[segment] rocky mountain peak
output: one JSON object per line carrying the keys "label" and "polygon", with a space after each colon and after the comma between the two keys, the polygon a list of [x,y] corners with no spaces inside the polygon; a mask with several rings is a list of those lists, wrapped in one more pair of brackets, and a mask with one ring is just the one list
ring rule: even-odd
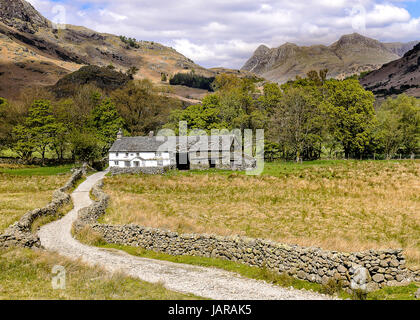
{"label": "rocky mountain peak", "polygon": [[329,46],[323,45],[299,46],[292,43],[286,43],[276,48],[268,48],[265,46],[260,46],[242,68],[243,70],[252,72],[271,81],[282,83],[295,78],[297,76],[305,76],[310,70],[321,70],[327,68],[329,71],[329,76],[340,79],[365,72],[379,69],[382,65],[398,59],[405,53],[412,48],[418,42],[402,43],[384,43],[357,33],[342,35],[336,42]]}
{"label": "rocky mountain peak", "polygon": [[335,43],[331,46],[331,47],[335,49],[340,48],[355,47],[355,46],[359,47],[374,48],[379,48],[383,50],[387,50],[383,44],[379,41],[371,38],[369,38],[357,33],[353,33],[353,34],[344,35]]}
{"label": "rocky mountain peak", "polygon": [[265,45],[261,45],[255,50],[254,54],[264,54],[266,53],[271,49]]}
{"label": "rocky mountain peak", "polygon": [[0,0],[0,21],[8,26],[16,29],[23,32],[34,33],[38,30],[39,27],[47,27],[50,25],[49,21],[38,12],[31,4],[24,0]]}

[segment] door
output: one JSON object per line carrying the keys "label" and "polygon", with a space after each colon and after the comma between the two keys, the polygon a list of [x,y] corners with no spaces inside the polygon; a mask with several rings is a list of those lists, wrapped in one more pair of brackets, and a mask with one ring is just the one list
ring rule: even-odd
{"label": "door", "polygon": [[177,169],[180,170],[190,170],[190,165],[189,154],[187,153],[177,153],[176,155],[176,159]]}

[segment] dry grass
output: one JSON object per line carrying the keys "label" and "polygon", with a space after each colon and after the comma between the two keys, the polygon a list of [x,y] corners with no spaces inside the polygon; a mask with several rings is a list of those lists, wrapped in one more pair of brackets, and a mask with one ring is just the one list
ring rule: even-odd
{"label": "dry grass", "polygon": [[346,251],[354,251],[375,248],[403,248],[411,264],[420,265],[420,161],[359,162],[352,161],[312,165],[288,167],[282,164],[270,165],[267,169],[270,175],[251,177],[238,174],[214,173],[206,174],[193,173],[162,176],[118,176],[105,178],[105,191],[111,195],[111,204],[107,215],[102,218],[102,222],[117,224],[134,223],[152,227],[166,228],[180,232],[204,232],[224,235],[237,234],[309,246],[319,246],[326,249]]}
{"label": "dry grass", "polygon": [[47,204],[52,200],[52,194],[54,190],[64,185],[69,178],[71,174],[49,175],[29,175],[28,173],[32,170],[39,172],[39,168],[25,167],[13,165],[2,165],[0,169],[5,170],[0,172],[0,234],[11,224],[19,220],[21,216],[30,210],[41,207]]}
{"label": "dry grass", "polygon": [[[99,268],[88,267],[80,262],[73,262],[56,254],[38,250],[18,249],[0,250],[0,300],[4,299],[33,300],[66,299],[129,300],[150,300],[195,299],[195,297],[174,292],[166,289],[160,284],[152,284],[121,275],[112,275]],[[54,265],[64,266],[66,273],[66,290],[53,290],[51,282],[53,276],[52,269]]]}
{"label": "dry grass", "polygon": [[105,245],[106,243],[101,234],[100,234],[94,230],[91,226],[87,225],[85,225],[81,230],[77,232],[76,233],[74,229],[72,229],[72,233],[75,238],[81,242],[88,245],[93,246],[98,246]]}

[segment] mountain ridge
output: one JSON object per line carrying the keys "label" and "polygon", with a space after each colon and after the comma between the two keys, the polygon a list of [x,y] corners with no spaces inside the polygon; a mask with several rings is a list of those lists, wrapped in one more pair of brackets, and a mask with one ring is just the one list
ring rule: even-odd
{"label": "mountain ridge", "polygon": [[71,73],[86,65],[96,65],[101,67],[112,65],[117,70],[124,72],[133,66],[139,69],[134,79],[149,79],[155,82],[160,82],[162,74],[171,75],[181,72],[189,72],[193,71],[197,74],[210,77],[217,73],[202,67],[172,48],[163,45],[153,41],[135,41],[116,35],[97,32],[81,26],[67,25],[59,29],[54,29],[54,25],[25,0],[0,0],[0,96],[7,97],[16,97],[21,89],[34,85],[53,85],[64,75]]}
{"label": "mountain ridge", "polygon": [[361,84],[368,90],[372,91],[377,96],[382,98],[398,94],[405,93],[415,97],[420,98],[420,43],[409,51],[401,58],[384,65],[379,69],[368,74],[361,80]]}
{"label": "mountain ridge", "polygon": [[300,46],[292,43],[286,43],[276,48],[270,48],[265,45],[260,45],[248,61],[244,65],[241,70],[250,71],[271,81],[282,83],[292,80],[297,76],[305,76],[308,71],[325,69],[329,69],[329,77],[341,79],[355,74],[359,74],[363,72],[376,70],[384,64],[402,57],[396,53],[404,53],[413,47],[416,42],[404,43],[383,43],[377,40],[366,37],[357,33],[344,35],[335,42],[328,46],[324,45]]}

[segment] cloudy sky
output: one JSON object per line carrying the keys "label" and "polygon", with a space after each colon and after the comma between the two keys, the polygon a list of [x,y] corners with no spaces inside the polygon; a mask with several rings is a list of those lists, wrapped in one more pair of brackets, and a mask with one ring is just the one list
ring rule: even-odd
{"label": "cloudy sky", "polygon": [[292,42],[300,45],[321,44],[330,44],[337,40],[341,35],[356,32],[384,41],[401,41],[420,40],[420,0],[261,0],[92,0],[29,0],[43,15],[53,21],[85,26],[97,31],[129,36],[141,40],[153,40],[172,47],[204,67],[221,67],[240,68],[261,43],[271,47],[276,47],[286,42]]}

